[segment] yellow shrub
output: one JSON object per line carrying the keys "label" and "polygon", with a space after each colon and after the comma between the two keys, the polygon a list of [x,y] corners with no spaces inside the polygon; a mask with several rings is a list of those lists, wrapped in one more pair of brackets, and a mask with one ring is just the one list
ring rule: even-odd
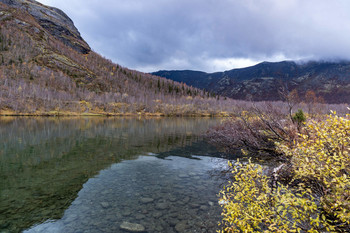
{"label": "yellow shrub", "polygon": [[245,166],[238,162],[233,166],[231,165],[233,169],[234,178],[225,189],[221,191],[221,198],[220,202],[223,206],[222,217],[223,215],[222,228],[219,232],[302,232],[318,232],[322,221],[316,213],[318,207],[310,194],[310,190],[299,187],[296,189],[291,189],[281,184],[273,191],[269,185],[269,177],[263,174],[262,166],[254,164],[249,161]]}
{"label": "yellow shrub", "polygon": [[[335,232],[341,229],[345,231],[349,230],[350,218],[350,160],[349,156],[350,142],[350,121],[348,117],[339,117],[333,114],[321,122],[311,121],[305,125],[306,130],[293,145],[277,144],[278,149],[290,159],[294,174],[289,186],[274,181],[272,176],[264,174],[262,166],[249,162],[244,165],[239,162],[231,166],[233,175],[232,181],[221,192],[221,203],[223,207],[221,228],[220,232]],[[315,183],[320,190],[315,191]],[[273,186],[271,182],[275,182]]]}
{"label": "yellow shrub", "polygon": [[287,155],[291,157],[291,161],[295,171],[295,179],[307,180],[311,178],[319,183],[324,194],[320,199],[322,207],[327,214],[335,215],[340,221],[339,225],[350,224],[350,158],[349,154],[350,146],[350,121],[349,117],[340,117],[332,114],[325,120],[321,122],[312,121],[306,126],[307,134],[300,135],[301,139],[300,142],[295,144],[293,148],[289,148],[285,146],[280,146],[281,150]]}

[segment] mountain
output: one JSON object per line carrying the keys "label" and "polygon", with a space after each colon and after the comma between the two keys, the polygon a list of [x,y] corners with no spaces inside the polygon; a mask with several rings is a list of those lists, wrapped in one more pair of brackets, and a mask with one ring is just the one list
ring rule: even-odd
{"label": "mountain", "polygon": [[[26,0],[22,1],[16,0],[0,0],[3,3],[9,6],[22,11],[27,11],[37,22],[42,28],[46,30],[57,39],[64,43],[66,45],[82,53],[87,54],[91,50],[88,44],[84,41],[79,32],[74,25],[73,21],[61,10],[53,7],[49,7],[32,0]],[[2,20],[8,19],[12,15],[5,11],[2,14]],[[35,31],[39,32],[38,29]]]}
{"label": "mountain", "polygon": [[72,21],[65,13],[56,8],[43,5],[33,0],[0,0],[0,115],[45,115],[68,114],[101,114],[108,115],[131,114],[158,114],[173,115],[214,114],[224,110],[216,105],[217,99],[209,97],[207,92],[163,78],[128,69],[112,62],[93,51],[82,37]]}
{"label": "mountain", "polygon": [[314,91],[316,95],[322,97],[327,103],[350,103],[350,62],[345,61],[341,62],[314,62],[298,63],[291,61],[284,61],[280,62],[264,62],[250,67],[214,73],[207,73],[195,71],[160,71],[152,73],[153,74],[190,85],[196,87],[205,89],[218,94],[236,99],[253,100],[257,101],[264,100],[280,100],[281,96],[279,92],[282,89],[290,91],[297,89],[299,96],[304,96],[308,90]]}

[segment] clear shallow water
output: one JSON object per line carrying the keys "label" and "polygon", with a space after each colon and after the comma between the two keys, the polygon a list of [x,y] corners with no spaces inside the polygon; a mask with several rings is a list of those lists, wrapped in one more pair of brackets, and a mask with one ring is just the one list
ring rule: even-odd
{"label": "clear shallow water", "polygon": [[26,232],[123,232],[119,228],[123,221],[142,224],[148,232],[176,232],[176,228],[182,232],[214,232],[219,218],[220,209],[217,203],[217,197],[220,181],[212,176],[211,172],[216,169],[219,164],[225,166],[225,162],[221,159],[215,159],[207,157],[196,157],[200,160],[177,157],[170,157],[166,160],[150,157],[141,156],[137,160],[127,161],[112,165],[110,169],[102,171],[99,175],[85,183],[77,197],[66,211],[62,219],[54,222],[49,222],[35,227]]}
{"label": "clear shallow water", "polygon": [[216,150],[202,141],[200,134],[219,121],[211,119],[152,119],[148,120],[130,119],[88,118],[62,119],[0,118],[0,129],[0,232],[125,232],[119,227],[125,221],[142,225],[146,232],[215,232],[220,216],[220,208],[217,203],[217,195],[224,180],[220,172],[227,165],[226,160],[212,157],[221,155]]}

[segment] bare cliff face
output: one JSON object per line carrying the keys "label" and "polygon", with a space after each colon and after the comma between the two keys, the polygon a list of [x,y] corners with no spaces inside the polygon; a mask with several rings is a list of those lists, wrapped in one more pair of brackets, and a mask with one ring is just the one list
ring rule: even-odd
{"label": "bare cliff face", "polygon": [[17,8],[23,10],[27,12],[35,18],[42,28],[46,30],[57,39],[64,43],[66,45],[81,53],[85,54],[89,53],[91,49],[88,44],[84,41],[76,27],[74,25],[73,21],[62,11],[58,9],[53,7],[49,7],[39,3],[33,0],[0,0],[0,3],[6,4],[12,8]]}

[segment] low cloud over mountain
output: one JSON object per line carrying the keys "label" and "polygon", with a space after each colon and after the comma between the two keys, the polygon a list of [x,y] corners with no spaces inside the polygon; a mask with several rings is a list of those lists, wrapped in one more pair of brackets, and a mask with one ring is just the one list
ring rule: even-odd
{"label": "low cloud over mountain", "polygon": [[273,61],[306,59],[310,60],[327,59],[350,59],[350,45],[348,41],[350,34],[350,2],[346,0],[333,1],[313,0],[306,1],[298,0],[267,0],[255,1],[251,0],[219,1],[210,0],[206,1],[196,0],[151,0],[147,1],[139,0],[127,1],[117,0],[93,1],[73,0],[42,0],[40,1],[62,9],[71,16],[90,45],[99,52],[117,62],[128,67],[148,72],[163,69],[184,69],[201,70],[210,72],[248,66],[263,61]]}

